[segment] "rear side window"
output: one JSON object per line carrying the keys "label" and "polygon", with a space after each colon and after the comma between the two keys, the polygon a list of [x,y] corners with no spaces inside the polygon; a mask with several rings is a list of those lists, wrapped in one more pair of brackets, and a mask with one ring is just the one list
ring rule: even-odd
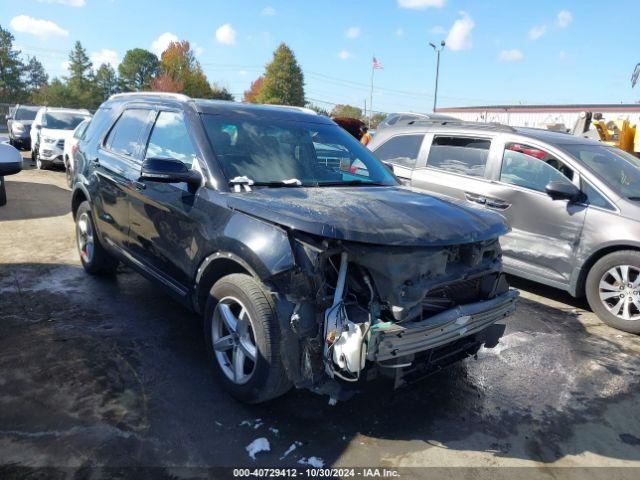
{"label": "rear side window", "polygon": [[427,166],[460,174],[473,177],[483,177],[487,161],[491,143],[489,139],[465,137],[439,136],[435,136],[429,154],[427,162]]}
{"label": "rear side window", "polygon": [[109,134],[106,143],[109,149],[117,153],[129,156],[135,156],[141,132],[145,126],[149,114],[149,110],[139,109],[127,109],[119,118]]}
{"label": "rear side window", "polygon": [[147,149],[146,158],[158,158],[179,160],[189,167],[192,167],[195,152],[191,143],[182,113],[176,112],[162,111],[158,116],[152,131]]}
{"label": "rear side window", "polygon": [[380,161],[387,162],[414,169],[417,159],[424,136],[422,135],[400,135],[390,139],[377,149],[374,154]]}
{"label": "rear side window", "polygon": [[74,132],[73,137],[77,139],[82,139],[83,137],[84,132],[86,131],[89,124],[88,120],[79,125]]}

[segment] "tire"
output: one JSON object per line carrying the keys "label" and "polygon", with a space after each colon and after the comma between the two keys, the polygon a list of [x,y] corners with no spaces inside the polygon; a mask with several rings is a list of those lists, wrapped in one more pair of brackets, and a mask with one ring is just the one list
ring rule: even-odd
{"label": "tire", "polygon": [[0,176],[0,207],[6,205],[7,201],[6,191],[5,184],[5,180],[3,176]]}
{"label": "tire", "polygon": [[66,179],[68,187],[71,188],[73,184],[73,179],[69,164],[69,160],[67,157],[64,162],[65,172]]}
{"label": "tire", "polygon": [[31,149],[31,158],[32,164],[35,164],[37,159],[37,146],[36,146]]}
{"label": "tire", "polygon": [[42,170],[46,170],[50,168],[50,162],[41,160],[40,156],[38,151],[37,150],[35,155],[36,161],[36,163],[37,169]]}
{"label": "tire", "polygon": [[[85,201],[80,204],[75,217],[76,227],[76,241],[82,265],[85,271],[92,275],[111,275],[115,274],[119,262],[107,252],[101,244],[96,231],[89,202]],[[89,236],[92,238],[89,243]],[[92,244],[89,250],[89,244]]]}
{"label": "tire", "polygon": [[590,270],[587,277],[585,288],[588,302],[595,314],[605,323],[614,328],[631,333],[640,334],[640,251],[624,250],[606,255],[596,262]]}
{"label": "tire", "polygon": [[[264,402],[282,395],[291,388],[291,383],[287,377],[280,356],[280,332],[274,306],[259,283],[247,274],[232,274],[222,278],[211,287],[204,314],[204,331],[209,357],[215,375],[226,391],[235,398],[245,403],[254,404]],[[224,320],[223,306],[227,307],[236,321],[234,344],[223,341],[232,337],[228,322]],[[237,350],[242,354],[241,373],[235,367]],[[247,340],[253,343],[254,350],[243,345]],[[250,352],[253,351],[255,361],[251,359]],[[214,341],[218,347],[214,348]]]}

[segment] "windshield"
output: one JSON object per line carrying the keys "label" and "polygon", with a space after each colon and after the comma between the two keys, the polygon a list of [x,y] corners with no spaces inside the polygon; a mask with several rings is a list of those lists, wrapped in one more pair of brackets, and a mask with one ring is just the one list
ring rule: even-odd
{"label": "windshield", "polygon": [[24,120],[28,121],[30,120],[34,120],[37,113],[39,107],[19,107],[16,111],[14,117],[15,120]]}
{"label": "windshield", "polygon": [[396,185],[396,181],[383,164],[373,157],[371,153],[350,135],[337,125],[311,123],[259,117],[251,114],[232,116],[203,115],[204,126],[224,173],[229,180],[244,179],[255,183],[280,184],[309,186],[369,184]]}
{"label": "windshield", "polygon": [[52,112],[45,114],[44,119],[43,126],[50,129],[73,130],[83,121],[89,118],[85,115],[73,113]]}
{"label": "windshield", "polygon": [[569,144],[562,147],[567,151],[582,162],[604,181],[609,187],[621,196],[635,200],[640,200],[640,159],[617,148],[605,146],[578,144]]}

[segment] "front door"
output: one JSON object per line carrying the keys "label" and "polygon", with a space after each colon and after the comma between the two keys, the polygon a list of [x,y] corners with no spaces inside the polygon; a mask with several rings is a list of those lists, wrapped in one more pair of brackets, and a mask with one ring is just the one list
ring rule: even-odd
{"label": "front door", "polygon": [[579,187],[579,175],[564,162],[540,147],[516,143],[505,143],[502,165],[498,181],[489,183],[486,193],[502,202],[500,212],[508,218],[512,231],[501,240],[506,270],[513,274],[563,285],[569,284],[575,256],[580,242],[587,207],[583,204],[575,203],[565,200],[553,200],[545,191],[546,185],[552,181],[572,182]]}

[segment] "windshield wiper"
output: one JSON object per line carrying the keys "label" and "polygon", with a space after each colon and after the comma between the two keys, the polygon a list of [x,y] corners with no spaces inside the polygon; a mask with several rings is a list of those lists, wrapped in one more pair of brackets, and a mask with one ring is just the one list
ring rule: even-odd
{"label": "windshield wiper", "polygon": [[320,187],[325,186],[357,186],[361,185],[366,186],[389,186],[388,184],[380,182],[375,182],[356,179],[351,180],[343,181],[319,182],[316,185]]}
{"label": "windshield wiper", "polygon": [[271,181],[267,182],[255,181],[245,176],[241,176],[239,177],[235,177],[229,181],[229,185],[234,186],[235,191],[239,192],[243,189],[246,191],[251,191],[252,186],[277,188],[296,187],[304,186],[298,178],[285,179],[277,181]]}

